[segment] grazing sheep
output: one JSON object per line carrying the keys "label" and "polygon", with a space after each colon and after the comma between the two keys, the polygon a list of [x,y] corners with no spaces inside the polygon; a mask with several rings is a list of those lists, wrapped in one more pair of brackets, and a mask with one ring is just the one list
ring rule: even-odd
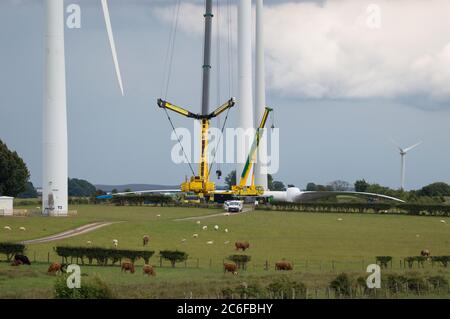
{"label": "grazing sheep", "polygon": [[343,221],[343,219],[342,218],[338,218],[337,221]]}
{"label": "grazing sheep", "polygon": [[207,226],[206,225],[202,227],[203,230],[207,230]]}
{"label": "grazing sheep", "polygon": [[161,214],[158,214],[155,216],[160,217],[161,217]]}
{"label": "grazing sheep", "polygon": [[440,222],[446,224],[446,221],[444,220],[440,220]]}
{"label": "grazing sheep", "polygon": [[149,265],[147,265],[147,264],[143,266],[143,274],[150,276],[156,276],[155,271],[153,266]]}
{"label": "grazing sheep", "polygon": [[224,216],[228,216],[232,215],[228,212],[224,213]]}
{"label": "grazing sheep", "polygon": [[19,230],[24,231],[26,231],[26,228],[24,227],[20,227]]}
{"label": "grazing sheep", "polygon": [[13,229],[9,226],[4,226],[4,229],[7,230],[11,231]]}
{"label": "grazing sheep", "polygon": [[195,223],[200,224],[201,224],[201,221],[198,221]]}
{"label": "grazing sheep", "polygon": [[181,241],[183,243],[185,243],[187,240],[183,238]]}
{"label": "grazing sheep", "polygon": [[87,241],[86,243],[87,245],[91,245],[93,243],[91,241]]}
{"label": "grazing sheep", "polygon": [[231,242],[229,241],[225,241],[224,244],[229,244]]}
{"label": "grazing sheep", "polygon": [[231,273],[235,275],[237,275],[237,265],[233,263],[225,263],[223,264],[224,266],[224,273],[230,272]]}
{"label": "grazing sheep", "polygon": [[217,225],[215,225],[214,228],[215,230],[219,230],[219,226]]}
{"label": "grazing sheep", "polygon": [[149,242],[150,238],[148,235],[144,235],[143,238],[143,246],[147,246]]}
{"label": "grazing sheep", "polygon": [[213,243],[213,241],[209,241],[205,244],[212,245]]}
{"label": "grazing sheep", "polygon": [[194,238],[198,238],[198,234],[193,234],[192,238],[193,237]]}
{"label": "grazing sheep", "polygon": [[112,244],[113,242],[114,247],[116,247],[117,249],[118,245],[118,240],[117,239],[113,239]]}
{"label": "grazing sheep", "polygon": [[235,242],[236,251],[237,250],[243,249],[241,250],[244,251],[250,247],[248,246],[250,246],[248,242]]}
{"label": "grazing sheep", "polygon": [[125,272],[130,271],[130,273],[134,274],[135,272],[135,267],[133,263],[129,261],[125,262],[123,262],[121,266],[121,272]]}
{"label": "grazing sheep", "polygon": [[421,251],[420,254],[421,256],[426,257],[430,257],[430,251],[427,249],[425,249]]}
{"label": "grazing sheep", "polygon": [[227,232],[228,234],[229,230],[227,228],[224,230],[226,234]]}

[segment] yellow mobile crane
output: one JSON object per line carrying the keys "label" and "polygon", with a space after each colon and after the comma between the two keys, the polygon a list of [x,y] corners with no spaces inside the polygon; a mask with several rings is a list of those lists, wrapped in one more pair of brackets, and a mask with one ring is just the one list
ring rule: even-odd
{"label": "yellow mobile crane", "polygon": [[269,114],[274,110],[266,106],[262,119],[259,126],[256,131],[255,137],[240,178],[240,184],[232,186],[231,193],[236,196],[262,196],[264,193],[264,189],[258,185],[254,186],[254,172],[252,175],[252,179],[250,187],[246,185],[252,167],[255,161],[257,151],[264,131],[263,130],[266,124]]}
{"label": "yellow mobile crane", "polygon": [[[181,184],[181,191],[185,193],[194,193],[200,197],[207,199],[213,199],[215,188],[215,184],[209,180],[208,156],[208,137],[209,121],[235,105],[235,100],[232,98],[211,113],[209,112],[210,88],[211,55],[212,21],[213,17],[212,10],[212,0],[205,0],[205,12],[204,17],[205,21],[203,74],[202,93],[202,110],[201,114],[196,114],[185,109],[158,98],[158,106],[166,110],[170,110],[186,117],[195,119],[201,121],[201,143],[199,171],[197,176],[193,176]],[[170,118],[167,114],[169,120],[174,128]],[[191,167],[193,175],[196,174]]]}
{"label": "yellow mobile crane", "polygon": [[235,101],[232,97],[231,99],[211,113],[206,115],[195,114],[185,109],[170,103],[161,99],[158,100],[158,105],[160,108],[167,109],[189,118],[193,118],[201,121],[201,144],[199,170],[198,176],[192,176],[189,181],[186,181],[181,184],[181,191],[185,193],[193,192],[203,197],[210,198],[213,194],[215,190],[215,184],[209,180],[208,156],[208,139],[209,121],[235,105]]}

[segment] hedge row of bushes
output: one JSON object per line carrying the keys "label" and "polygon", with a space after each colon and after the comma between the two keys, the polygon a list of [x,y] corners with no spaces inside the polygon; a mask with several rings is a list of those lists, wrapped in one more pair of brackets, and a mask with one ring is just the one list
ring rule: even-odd
{"label": "hedge row of bushes", "polygon": [[134,262],[142,257],[147,264],[154,253],[154,251],[138,251],[130,250],[112,249],[96,247],[77,247],[59,246],[55,248],[56,253],[61,257],[68,263],[68,258],[79,258],[84,265],[84,258],[88,259],[88,263],[91,265],[94,259],[96,260],[98,265],[107,265],[109,261],[114,265],[114,264],[123,259],[128,259]]}
{"label": "hedge row of bushes", "polygon": [[[403,274],[399,274],[393,273],[382,276],[381,283],[381,288],[386,290],[391,293],[413,293],[417,294],[426,293],[442,289],[449,290],[449,285],[448,280],[442,275],[425,276],[414,272]],[[338,298],[345,297],[354,297],[359,295],[368,296],[376,294],[376,289],[371,289],[367,288],[366,276],[362,276],[355,278],[343,272],[330,282],[329,286]]]}
{"label": "hedge row of bushes", "polygon": [[0,253],[6,255],[6,258],[8,262],[10,262],[15,254],[23,254],[25,250],[25,246],[23,244],[9,243],[0,243]]}
{"label": "hedge row of bushes", "polygon": [[155,194],[150,195],[134,195],[118,196],[114,196],[111,200],[112,203],[118,206],[122,206],[129,205],[133,206],[152,205],[157,205],[164,206],[173,203],[174,201],[172,197],[163,195]]}
{"label": "hedge row of bushes", "polygon": [[242,283],[236,286],[232,286],[221,289],[221,298],[226,299],[238,298],[245,299],[263,298],[276,299],[292,299],[297,298],[302,299],[306,297],[306,285],[299,281],[295,281],[286,276],[280,276],[280,277],[264,285],[257,282],[248,284],[246,283]]}
{"label": "hedge row of bushes", "polygon": [[270,205],[260,206],[256,208],[259,210],[274,210],[289,211],[312,212],[326,212],[349,213],[388,213],[386,212],[413,215],[447,216],[450,216],[450,205],[409,204],[385,203],[300,203],[278,202],[271,202]]}

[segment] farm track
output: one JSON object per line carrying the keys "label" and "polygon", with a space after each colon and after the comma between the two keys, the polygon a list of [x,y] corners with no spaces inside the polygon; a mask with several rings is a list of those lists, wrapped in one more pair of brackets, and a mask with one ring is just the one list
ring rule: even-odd
{"label": "farm track", "polygon": [[247,213],[253,211],[253,209],[251,208],[244,208],[242,212],[236,213],[230,213],[230,215],[225,215],[228,213],[221,213],[208,215],[196,216],[183,218],[179,219],[175,219],[174,221],[181,221],[198,220],[216,217],[225,216],[234,216],[239,215],[243,213]]}
{"label": "farm track", "polygon": [[122,223],[120,222],[97,222],[81,226],[77,228],[53,235],[37,239],[28,240],[21,242],[24,244],[36,244],[50,242],[68,238],[91,232],[104,227],[117,223]]}

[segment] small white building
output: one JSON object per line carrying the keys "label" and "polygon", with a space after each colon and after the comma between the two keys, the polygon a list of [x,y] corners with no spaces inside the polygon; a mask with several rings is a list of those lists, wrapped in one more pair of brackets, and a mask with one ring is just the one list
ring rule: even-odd
{"label": "small white building", "polygon": [[13,202],[14,198],[12,197],[0,196],[0,216],[12,216],[13,214]]}

